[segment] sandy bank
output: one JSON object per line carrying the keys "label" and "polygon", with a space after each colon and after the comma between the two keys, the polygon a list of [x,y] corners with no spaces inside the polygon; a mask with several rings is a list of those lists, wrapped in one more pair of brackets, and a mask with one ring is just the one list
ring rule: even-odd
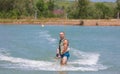
{"label": "sandy bank", "polygon": [[78,20],[72,19],[36,19],[38,20],[32,19],[18,19],[20,20],[16,19],[0,19],[0,24],[8,24],[6,25],[13,24],[19,24],[17,25],[22,24],[32,24],[43,25],[41,24],[48,25],[72,25],[87,26],[120,26],[120,19],[106,19],[108,20],[102,19],[97,20],[93,19],[90,20],[86,19],[83,20],[79,19],[81,20],[76,19]]}

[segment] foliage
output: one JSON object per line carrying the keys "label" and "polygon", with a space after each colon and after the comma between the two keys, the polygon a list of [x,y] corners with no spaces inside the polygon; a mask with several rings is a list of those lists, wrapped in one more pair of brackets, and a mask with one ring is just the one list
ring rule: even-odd
{"label": "foliage", "polygon": [[14,0],[0,0],[0,11],[7,11],[5,12],[12,10],[14,7]]}
{"label": "foliage", "polygon": [[[17,19],[22,18],[26,18],[31,17],[29,18],[34,18],[35,14],[38,18],[52,18],[50,17],[55,18],[53,17],[62,18],[60,17],[65,18],[65,16],[66,16],[71,19],[103,19],[116,18],[116,15],[119,11],[120,13],[120,0],[117,0],[116,3],[109,2],[103,3],[105,2],[91,2],[91,0],[76,0],[74,1],[70,0],[72,1],[64,0],[0,0],[0,18],[12,18]],[[65,12],[63,13],[65,14],[61,14],[56,16],[53,12],[55,10],[56,10],[59,9]]]}
{"label": "foliage", "polygon": [[117,9],[120,13],[120,0],[118,0],[116,1],[117,5]]}
{"label": "foliage", "polygon": [[102,3],[96,3],[95,8],[96,6],[97,14],[99,14],[98,17],[100,19],[104,19],[109,18],[112,14],[111,15],[112,12],[110,8],[109,7]]}
{"label": "foliage", "polygon": [[90,1],[88,0],[78,0],[78,17],[84,19],[87,17],[88,11],[87,12],[88,8]]}

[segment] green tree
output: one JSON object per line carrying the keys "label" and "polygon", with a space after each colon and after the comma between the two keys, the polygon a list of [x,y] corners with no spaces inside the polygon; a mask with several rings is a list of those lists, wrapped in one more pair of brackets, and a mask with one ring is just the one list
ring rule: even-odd
{"label": "green tree", "polygon": [[77,7],[71,7],[73,6],[69,7],[68,8],[67,10],[68,18],[72,19],[75,18],[73,19],[78,19],[79,18],[78,11],[76,8]]}
{"label": "green tree", "polygon": [[117,8],[119,12],[120,10],[120,0],[117,0],[116,2],[117,4]]}
{"label": "green tree", "polygon": [[15,0],[0,0],[0,18],[18,18],[18,14],[19,15],[17,11],[15,9]]}
{"label": "green tree", "polygon": [[45,4],[43,0],[38,0],[38,2],[36,4],[37,10],[38,8],[38,13],[39,17],[43,16],[43,15],[45,8]]}
{"label": "green tree", "polygon": [[54,0],[49,0],[48,3],[48,9],[51,11],[55,10],[54,9]]}
{"label": "green tree", "polygon": [[105,19],[113,16],[110,15],[112,15],[111,8],[106,5],[103,3],[96,3],[95,5],[97,13],[95,14],[99,14],[96,16],[100,19]]}
{"label": "green tree", "polygon": [[0,11],[4,11],[7,12],[13,9],[14,7],[14,0],[0,0]]}
{"label": "green tree", "polygon": [[117,17],[119,20],[120,16],[120,0],[118,0],[116,1],[117,5]]}
{"label": "green tree", "polygon": [[54,7],[54,0],[38,0],[38,2],[36,4],[37,10],[38,8],[38,16],[41,17],[47,17],[45,18],[50,17],[54,17],[53,13]]}
{"label": "green tree", "polygon": [[44,5],[45,5],[43,0],[38,0],[38,3],[37,1],[36,6],[40,12],[43,12],[44,10]]}
{"label": "green tree", "polygon": [[19,18],[22,17],[20,18],[30,17],[34,14],[33,5],[33,0],[0,0],[0,13],[1,13],[0,17],[5,18],[11,18],[16,17],[14,18]]}
{"label": "green tree", "polygon": [[90,1],[88,0],[78,0],[78,18],[82,18],[83,19],[87,18],[88,12],[88,8]]}
{"label": "green tree", "polygon": [[54,5],[54,0],[49,0],[46,4],[48,8],[49,9],[45,11],[49,11],[47,13],[47,17],[54,17],[53,11],[54,9],[55,3]]}
{"label": "green tree", "polygon": [[22,17],[29,16],[30,16],[34,14],[33,1],[34,0],[15,0],[14,10],[15,8],[19,13],[21,17],[24,16]]}

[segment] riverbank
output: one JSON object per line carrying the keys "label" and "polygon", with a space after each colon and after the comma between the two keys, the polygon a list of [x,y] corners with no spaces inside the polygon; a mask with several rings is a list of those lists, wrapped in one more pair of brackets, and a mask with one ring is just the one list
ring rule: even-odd
{"label": "riverbank", "polygon": [[81,20],[83,19],[76,19],[78,20],[74,19],[0,19],[0,24],[5,24],[9,25],[10,24],[15,24],[19,25],[20,23],[20,25],[25,24],[29,24],[44,25],[70,25],[77,26],[75,25],[80,26],[120,26],[120,19],[98,19],[100,20],[93,19],[87,19]]}

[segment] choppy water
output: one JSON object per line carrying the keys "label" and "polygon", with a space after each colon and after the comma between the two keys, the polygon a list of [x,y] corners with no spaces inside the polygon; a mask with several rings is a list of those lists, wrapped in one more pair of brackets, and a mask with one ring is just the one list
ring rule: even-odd
{"label": "choppy water", "polygon": [[[0,74],[26,74],[26,73],[33,74],[38,74],[43,73],[48,74],[80,74],[78,73],[87,74],[119,74],[120,72],[120,65],[119,61],[120,55],[120,27],[90,27],[70,26],[47,26],[43,27],[36,25],[0,25]],[[68,66],[61,67],[59,63],[61,61],[54,58],[55,57],[56,49],[58,46],[59,36],[59,32],[60,32],[63,31],[66,33],[66,38],[69,40],[70,44],[70,52],[71,56],[68,62]]]}

